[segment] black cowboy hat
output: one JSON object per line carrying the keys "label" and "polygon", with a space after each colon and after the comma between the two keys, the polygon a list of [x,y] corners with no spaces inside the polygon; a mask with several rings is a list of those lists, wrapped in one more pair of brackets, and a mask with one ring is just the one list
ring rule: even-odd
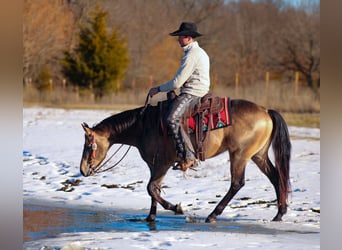
{"label": "black cowboy hat", "polygon": [[187,22],[182,22],[178,30],[175,31],[169,34],[172,36],[190,36],[194,38],[197,37],[201,36],[203,35],[197,32],[197,27],[195,23]]}

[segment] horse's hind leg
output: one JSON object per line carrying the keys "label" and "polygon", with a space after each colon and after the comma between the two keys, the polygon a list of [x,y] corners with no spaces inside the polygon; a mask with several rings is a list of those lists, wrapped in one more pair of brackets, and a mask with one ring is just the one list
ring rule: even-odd
{"label": "horse's hind leg", "polygon": [[279,185],[279,175],[276,168],[274,166],[270,160],[266,152],[262,154],[260,153],[252,157],[252,159],[263,173],[266,175],[272,184],[274,186],[277,198],[278,211],[276,215],[273,219],[273,221],[281,221],[283,216],[286,212],[287,211],[287,207],[286,198],[285,198],[280,194]]}
{"label": "horse's hind leg", "polygon": [[242,159],[240,155],[238,158],[236,153],[234,157],[232,154],[230,158],[231,162],[231,183],[230,188],[226,195],[224,197],[215,208],[211,214],[207,217],[206,222],[214,222],[216,221],[216,217],[221,214],[227,205],[236,194],[245,184],[245,168],[247,163],[247,159],[243,158]]}

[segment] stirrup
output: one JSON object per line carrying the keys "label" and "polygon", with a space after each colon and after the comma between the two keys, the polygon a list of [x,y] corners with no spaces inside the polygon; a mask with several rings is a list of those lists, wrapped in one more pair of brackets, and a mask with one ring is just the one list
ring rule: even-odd
{"label": "stirrup", "polygon": [[195,160],[196,159],[190,159],[192,160],[188,160],[187,164],[185,161],[177,162],[176,163],[173,167],[173,170],[180,170],[185,171],[189,168],[192,168],[194,166]]}

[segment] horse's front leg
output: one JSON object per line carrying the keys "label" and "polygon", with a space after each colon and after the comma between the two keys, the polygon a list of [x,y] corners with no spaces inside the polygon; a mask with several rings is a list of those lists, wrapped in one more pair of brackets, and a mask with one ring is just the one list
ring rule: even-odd
{"label": "horse's front leg", "polygon": [[155,221],[157,209],[157,202],[151,195],[151,205],[149,214],[146,219],[148,222],[152,222]]}
{"label": "horse's front leg", "polygon": [[164,209],[174,211],[176,215],[177,214],[183,214],[182,208],[181,208],[180,204],[174,205],[161,197],[160,194],[161,189],[160,188],[160,183],[162,179],[162,178],[157,179],[159,180],[152,180],[152,177],[147,187],[148,192],[151,197],[151,206],[149,214],[147,218],[145,219],[148,221],[155,221],[157,209],[157,203],[161,204],[161,205]]}

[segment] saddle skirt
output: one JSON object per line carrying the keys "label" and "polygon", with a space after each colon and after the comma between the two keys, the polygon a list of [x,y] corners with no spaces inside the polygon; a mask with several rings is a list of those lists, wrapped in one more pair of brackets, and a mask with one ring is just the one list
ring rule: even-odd
{"label": "saddle skirt", "polygon": [[[202,123],[202,130],[203,132],[207,132],[209,130],[213,130],[225,127],[231,125],[230,99],[229,97],[222,97],[224,98],[220,98],[220,100],[222,104],[220,109],[213,112],[203,110]],[[188,129],[188,133],[190,134],[195,132],[198,125],[196,121],[195,117],[198,112],[187,118]]]}

